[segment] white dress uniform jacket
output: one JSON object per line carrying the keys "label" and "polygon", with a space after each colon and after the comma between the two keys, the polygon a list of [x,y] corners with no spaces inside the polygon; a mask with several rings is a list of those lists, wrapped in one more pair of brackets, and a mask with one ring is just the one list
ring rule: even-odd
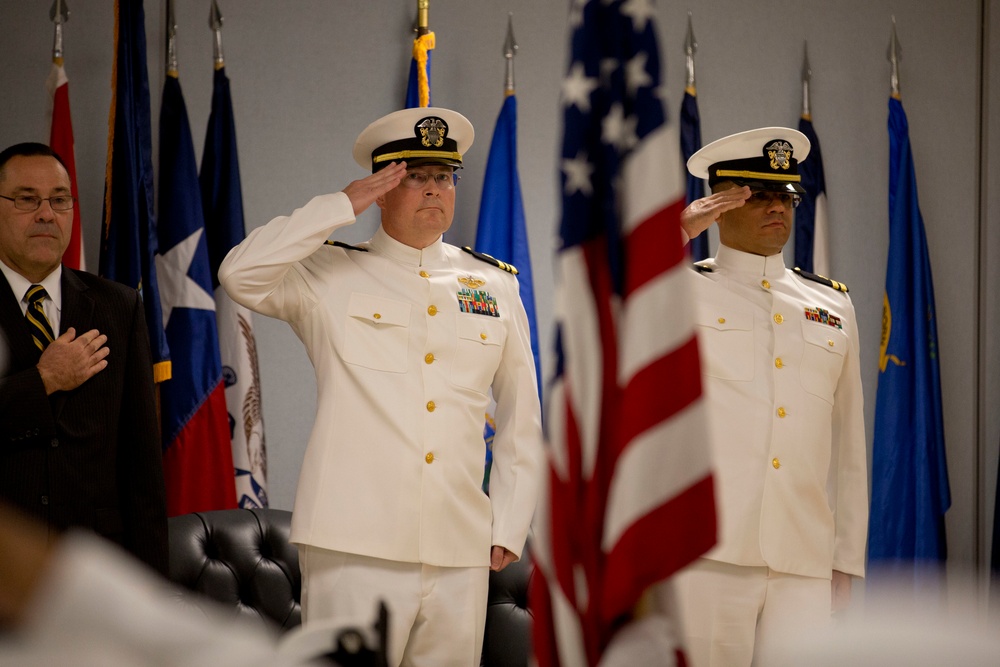
{"label": "white dress uniform jacket", "polygon": [[[356,248],[323,245],[333,230],[356,221],[348,196],[338,193],[317,197],[287,217],[279,217],[253,232],[226,256],[218,275],[232,299],[259,313],[287,321],[304,344],[315,369],[318,392],[316,417],[298,484],[290,537],[295,543],[397,561],[460,567],[489,566],[491,545],[500,545],[520,556],[535,505],[542,458],[540,411],[527,322],[514,275],[439,240],[421,251],[395,241],[380,227],[372,239]],[[485,451],[483,432],[491,391],[496,401],[496,430],[489,498],[481,491]]]}
{"label": "white dress uniform jacket", "polygon": [[699,338],[715,461],[721,540],[706,558],[738,565],[767,566],[779,572],[830,579],[832,569],[863,577],[868,514],[867,463],[859,357],[859,339],[854,308],[846,293],[800,276],[784,267],[781,254],[765,258],[720,245],[717,257],[698,264],[704,268],[693,275]]}

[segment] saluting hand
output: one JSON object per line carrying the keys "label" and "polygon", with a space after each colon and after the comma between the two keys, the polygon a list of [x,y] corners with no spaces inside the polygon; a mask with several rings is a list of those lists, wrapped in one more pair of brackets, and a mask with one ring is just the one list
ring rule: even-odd
{"label": "saluting hand", "polygon": [[405,162],[394,163],[367,177],[352,182],[342,190],[350,198],[355,216],[368,208],[379,197],[393,189],[399,184],[405,174],[406,166]]}
{"label": "saluting hand", "polygon": [[746,186],[730,188],[696,200],[686,207],[681,214],[681,226],[691,240],[707,229],[715,222],[722,213],[742,206],[751,194],[750,188]]}
{"label": "saluting hand", "polygon": [[57,391],[68,391],[76,388],[107,367],[109,350],[105,345],[108,337],[93,329],[77,337],[74,328],[70,327],[66,332],[57,338],[43,351],[37,366],[47,394],[51,394]]}

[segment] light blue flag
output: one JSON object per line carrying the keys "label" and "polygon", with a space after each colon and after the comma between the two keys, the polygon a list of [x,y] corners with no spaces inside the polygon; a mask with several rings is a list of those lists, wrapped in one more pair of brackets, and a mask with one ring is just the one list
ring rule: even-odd
{"label": "light blue flag", "polygon": [[889,201],[890,227],[879,376],[876,404],[872,468],[872,494],[869,541],[869,565],[875,575],[892,574],[894,583],[913,584],[915,590],[938,586],[938,567],[946,558],[944,515],[951,504],[944,443],[934,294],[924,226],[919,209],[915,175],[905,112],[898,98],[890,98],[888,123],[890,146]]}

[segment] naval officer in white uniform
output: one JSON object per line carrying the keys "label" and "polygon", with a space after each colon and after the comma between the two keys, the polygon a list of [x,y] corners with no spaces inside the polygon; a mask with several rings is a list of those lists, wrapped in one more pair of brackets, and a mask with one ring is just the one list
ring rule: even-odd
{"label": "naval officer in white uniform", "polygon": [[[489,569],[499,570],[520,557],[535,506],[542,457],[540,409],[527,323],[513,266],[442,242],[453,219],[458,168],[473,139],[473,127],[463,115],[440,107],[400,110],[374,122],[360,134],[354,148],[354,160],[373,173],[336,193],[318,196],[288,216],[279,217],[253,232],[225,258],[218,277],[232,299],[259,313],[287,321],[304,344],[315,369],[318,392],[316,417],[297,488],[290,539],[301,549],[303,621],[335,621],[370,627],[380,598],[389,604],[389,665],[479,665],[484,629]],[[354,246],[327,242],[328,237],[374,203],[381,209],[381,224],[370,241]],[[496,404],[490,496],[483,494],[484,418],[492,394]]]}
{"label": "naval officer in white uniform", "polygon": [[678,578],[677,588],[687,650],[695,667],[768,665],[769,646],[804,627],[828,625],[832,610],[843,608],[849,600],[852,577],[863,577],[868,513],[866,454],[857,321],[846,285],[784,266],[781,252],[792,229],[794,208],[803,192],[797,166],[810,152],[807,137],[792,129],[771,127],[731,135],[707,145],[690,158],[687,169],[694,175],[708,180],[714,194],[693,203],[683,214],[683,228],[691,239],[717,220],[720,244],[716,257],[698,263],[692,273],[704,384],[710,420],[720,528],[718,545]]}

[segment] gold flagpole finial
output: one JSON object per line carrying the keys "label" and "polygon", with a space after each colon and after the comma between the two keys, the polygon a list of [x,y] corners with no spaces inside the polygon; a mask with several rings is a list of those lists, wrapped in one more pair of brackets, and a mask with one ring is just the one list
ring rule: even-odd
{"label": "gold flagpole finial", "polygon": [[50,10],[50,19],[54,25],[54,38],[52,54],[53,63],[61,65],[63,61],[63,24],[67,22],[69,18],[69,11],[66,3],[62,0],[54,0],[53,4]]}
{"label": "gold flagpole finial", "polygon": [[891,66],[890,79],[891,95],[893,98],[900,99],[900,79],[899,64],[901,60],[901,48],[898,41],[896,33],[896,24],[894,14],[892,17],[892,24],[891,37],[889,46],[887,56]]}
{"label": "gold flagpole finial", "polygon": [[418,37],[427,34],[429,31],[429,8],[430,0],[417,0],[417,12],[414,30],[417,33]]}
{"label": "gold flagpole finial", "polygon": [[213,50],[215,69],[221,69],[224,65],[224,58],[222,44],[222,33],[223,17],[216,1],[217,0],[213,0],[210,10],[209,22],[209,26],[214,35]]}
{"label": "gold flagpole finial", "polygon": [[504,86],[505,96],[513,95],[515,91],[514,68],[514,58],[519,45],[515,41],[512,24],[512,12],[508,12],[508,28],[504,44],[504,55],[506,62],[505,87]]}
{"label": "gold flagpole finial", "polygon": [[686,72],[685,91],[694,96],[696,90],[695,71],[695,67],[694,56],[697,50],[697,43],[693,32],[692,15],[691,11],[688,11],[688,23],[684,46]]}
{"label": "gold flagpole finial", "polygon": [[807,42],[804,42],[803,61],[801,77],[802,87],[802,110],[801,114],[803,119],[811,120],[810,97],[811,69],[808,57],[808,53]]}

